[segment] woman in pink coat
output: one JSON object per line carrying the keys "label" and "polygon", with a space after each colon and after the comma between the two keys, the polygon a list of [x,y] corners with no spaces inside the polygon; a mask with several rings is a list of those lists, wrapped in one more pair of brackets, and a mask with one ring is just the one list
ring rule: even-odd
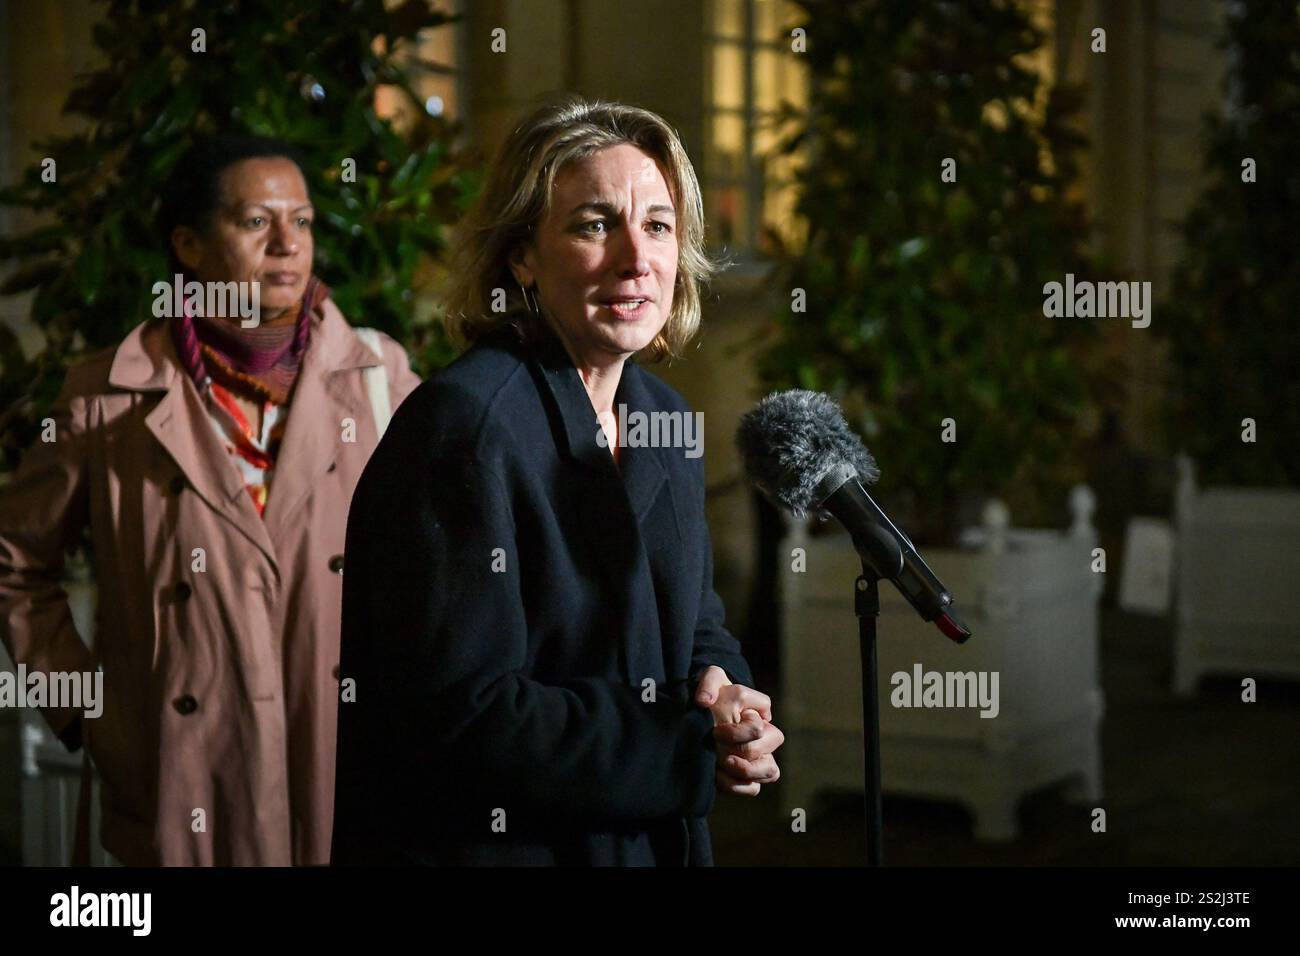
{"label": "woman in pink coat", "polygon": [[[301,169],[287,148],[270,140],[223,140],[201,145],[182,161],[163,201],[162,225],[183,283],[177,291],[170,276],[155,286],[155,317],[132,329],[123,342],[72,367],[43,432],[0,495],[0,639],[29,676],[102,672],[102,709],[98,716],[66,707],[46,707],[46,718],[70,749],[83,745],[101,780],[101,842],[108,852],[127,865],[283,865],[328,863],[340,686],[337,673],[345,523],[352,491],[392,409],[419,383],[402,348],[386,336],[353,330],[313,274],[312,205]],[[60,583],[65,549],[76,544],[87,526],[99,594],[94,635],[78,635]],[[86,818],[90,766],[83,776],[81,817]]]}

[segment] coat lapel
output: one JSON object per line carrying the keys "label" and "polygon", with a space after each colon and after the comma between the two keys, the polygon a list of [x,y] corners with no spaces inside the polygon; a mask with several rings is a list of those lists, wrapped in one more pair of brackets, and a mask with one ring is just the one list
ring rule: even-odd
{"label": "coat lapel", "polygon": [[609,450],[599,445],[597,439],[600,426],[590,399],[579,374],[557,339],[550,339],[540,348],[535,358],[558,412],[566,450],[570,456],[597,473],[617,477],[617,471]]}
{"label": "coat lapel", "polygon": [[[541,351],[538,361],[560,414],[569,454],[598,474],[621,479],[629,507],[639,523],[646,517],[667,479],[667,472],[659,449],[650,447],[620,449],[620,463],[616,466],[608,448],[602,447],[597,440],[601,427],[580,376],[557,340],[552,340]],[[629,413],[655,411],[645,384],[642,370],[630,361],[624,367],[615,399],[615,414],[623,405]]]}
{"label": "coat lapel", "polygon": [[[559,416],[557,442],[563,441],[567,452],[590,474],[590,493],[584,496],[582,527],[597,554],[604,556],[600,566],[622,603],[623,634],[622,663],[625,681],[638,685],[647,677],[662,683],[665,679],[662,640],[652,574],[640,527],[666,482],[666,472],[656,448],[622,449],[621,454],[622,472],[614,462],[609,450],[598,443],[599,421],[578,372],[558,340],[552,339],[538,354],[536,359]],[[624,368],[615,402],[615,412],[620,401],[645,411],[650,402],[636,367],[629,362]]]}
{"label": "coat lapel", "polygon": [[181,371],[165,322],[147,322],[133,330],[116,351],[108,382],[114,387],[136,391],[165,391],[161,400],[144,418],[147,428],[181,470],[189,487],[264,553],[275,568],[275,552],[267,532],[243,486],[241,477],[215,432],[196,385]]}
{"label": "coat lapel", "polygon": [[271,540],[279,545],[295,532],[295,514],[342,450],[344,419],[353,419],[355,441],[362,442],[368,428],[373,430],[372,415],[361,384],[360,368],[381,364],[378,358],[356,335],[331,301],[325,301],[316,316],[291,400],[283,441],[279,452],[264,515]]}
{"label": "coat lapel", "polygon": [[[643,523],[668,477],[660,448],[648,447],[627,447],[620,449],[620,470],[630,505],[639,525]],[[615,411],[625,408],[628,418],[637,413],[648,415],[655,410],[644,384],[643,371],[630,362],[625,365],[615,400]]]}

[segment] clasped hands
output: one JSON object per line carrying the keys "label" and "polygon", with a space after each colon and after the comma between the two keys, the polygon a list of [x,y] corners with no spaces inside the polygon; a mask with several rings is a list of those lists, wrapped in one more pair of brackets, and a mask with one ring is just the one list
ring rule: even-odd
{"label": "clasped hands", "polygon": [[784,743],[784,734],[772,723],[771,702],[768,696],[746,686],[731,683],[723,669],[715,665],[709,667],[701,676],[695,692],[695,704],[710,709],[716,722],[713,733],[717,760],[715,783],[720,791],[749,796],[758,795],[762,784],[775,782],[781,774],[772,753]]}

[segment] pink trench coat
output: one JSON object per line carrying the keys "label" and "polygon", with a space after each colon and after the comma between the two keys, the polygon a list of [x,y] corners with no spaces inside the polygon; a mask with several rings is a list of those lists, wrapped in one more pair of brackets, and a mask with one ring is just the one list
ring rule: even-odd
{"label": "pink trench coat", "polygon": [[[14,659],[31,671],[87,671],[103,667],[103,715],[83,721],[83,739],[101,779],[101,832],[103,847],[127,865],[276,865],[328,863],[331,840],[339,682],[337,672],[346,517],[354,488],[378,438],[363,370],[379,360],[328,299],[314,316],[263,521],[214,430],[191,378],[181,370],[163,320],[146,321],[117,346],[71,368],[54,411],[56,441],[35,443],[0,496],[0,634]],[[88,652],[77,635],[60,581],[64,548],[89,521],[98,591],[94,649]],[[400,345],[381,338],[392,409],[419,383]],[[48,710],[46,716],[56,733],[69,726],[72,711]]]}

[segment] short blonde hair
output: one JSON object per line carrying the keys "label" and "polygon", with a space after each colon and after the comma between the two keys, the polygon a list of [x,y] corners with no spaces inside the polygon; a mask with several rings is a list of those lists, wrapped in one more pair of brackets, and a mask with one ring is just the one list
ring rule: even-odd
{"label": "short blonde hair", "polygon": [[[550,210],[554,178],[568,164],[611,146],[630,144],[644,151],[660,165],[675,202],[678,262],[672,309],[661,331],[642,353],[651,361],[680,356],[699,328],[701,312],[701,286],[726,264],[705,252],[703,203],[696,174],[675,130],[656,113],[628,105],[570,95],[537,109],[516,127],[495,155],[482,193],[458,231],[444,321],[453,340],[468,344],[505,326],[513,326],[525,340],[544,334],[540,318],[532,316],[508,264],[512,253],[527,239]],[[506,292],[506,311],[494,312],[490,305],[499,288]]]}

